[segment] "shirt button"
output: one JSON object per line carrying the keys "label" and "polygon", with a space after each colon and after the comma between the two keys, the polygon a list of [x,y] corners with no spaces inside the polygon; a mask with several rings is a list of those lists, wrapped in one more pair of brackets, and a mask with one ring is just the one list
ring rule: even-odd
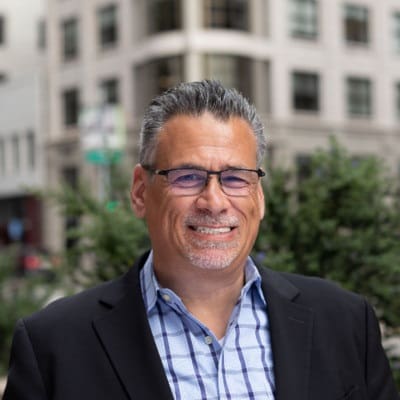
{"label": "shirt button", "polygon": [[171,301],[171,297],[167,294],[162,294],[162,298],[167,302],[170,302]]}
{"label": "shirt button", "polygon": [[213,342],[213,338],[210,336],[205,336],[204,340],[207,345],[209,345]]}

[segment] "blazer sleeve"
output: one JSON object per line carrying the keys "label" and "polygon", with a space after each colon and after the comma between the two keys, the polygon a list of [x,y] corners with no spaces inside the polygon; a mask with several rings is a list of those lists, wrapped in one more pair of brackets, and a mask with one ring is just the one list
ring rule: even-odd
{"label": "blazer sleeve", "polygon": [[2,400],[43,400],[48,399],[43,381],[38,366],[35,354],[26,328],[23,320],[19,320],[15,329],[11,351],[9,372],[5,390]]}
{"label": "blazer sleeve", "polygon": [[365,301],[366,309],[366,325],[367,329],[365,330],[367,347],[366,356],[366,366],[365,371],[366,375],[365,379],[367,383],[368,399],[371,400],[400,400],[400,397],[395,385],[387,358],[381,344],[381,335],[378,321],[371,306]]}

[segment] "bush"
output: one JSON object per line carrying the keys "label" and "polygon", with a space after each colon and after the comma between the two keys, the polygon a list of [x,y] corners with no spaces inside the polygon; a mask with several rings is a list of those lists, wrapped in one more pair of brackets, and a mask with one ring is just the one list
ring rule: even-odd
{"label": "bush", "polygon": [[385,168],[380,161],[372,157],[355,160],[340,146],[332,139],[329,150],[316,152],[311,158],[307,176],[299,179],[294,171],[288,171],[272,167],[270,178],[265,188],[266,202],[266,217],[262,224],[255,248],[256,256],[262,259],[264,264],[274,269],[296,272],[306,275],[319,276],[336,281],[346,288],[366,296],[375,308],[378,316],[385,325],[389,334],[394,333],[400,325],[400,218],[399,197],[394,184],[387,176]]}
{"label": "bush", "polygon": [[16,275],[16,260],[18,251],[18,247],[8,247],[0,250],[1,255],[0,260],[0,358],[0,375],[4,374],[8,367],[9,357],[13,332],[17,321],[21,317],[32,313],[40,308],[48,298],[51,286],[40,276],[32,276],[28,278],[18,278]]}
{"label": "bush", "polygon": [[113,187],[109,191],[109,200],[99,200],[87,189],[88,185],[81,184],[77,189],[65,187],[60,191],[48,194],[61,208],[62,214],[71,221],[75,221],[67,233],[69,240],[73,244],[66,252],[63,259],[63,264],[67,274],[78,284],[84,286],[92,286],[102,281],[109,280],[118,276],[127,271],[133,264],[137,257],[150,248],[150,244],[144,222],[134,216],[130,203],[128,192],[129,180],[120,169],[113,169],[112,176]]}

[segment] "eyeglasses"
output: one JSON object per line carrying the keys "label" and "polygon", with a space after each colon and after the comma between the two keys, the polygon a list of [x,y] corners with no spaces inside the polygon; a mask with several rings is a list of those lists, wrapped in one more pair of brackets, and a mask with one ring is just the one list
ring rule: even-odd
{"label": "eyeglasses", "polygon": [[233,196],[247,196],[251,191],[254,185],[258,183],[260,177],[265,176],[265,172],[261,169],[253,170],[254,169],[233,168],[220,171],[216,171],[186,167],[162,170],[155,169],[143,166],[145,169],[156,175],[165,176],[174,193],[178,195],[196,195],[201,193],[208,183],[210,175],[216,175],[223,191],[226,195]]}

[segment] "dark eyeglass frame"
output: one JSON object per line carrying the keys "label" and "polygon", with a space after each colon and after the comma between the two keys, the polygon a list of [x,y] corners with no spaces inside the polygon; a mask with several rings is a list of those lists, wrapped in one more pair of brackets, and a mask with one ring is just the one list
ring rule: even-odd
{"label": "dark eyeglass frame", "polygon": [[[153,174],[167,177],[168,182],[176,191],[180,191],[182,195],[191,195],[200,194],[208,184],[210,175],[216,175],[220,186],[224,193],[230,196],[245,196],[249,194],[251,186],[259,182],[249,182],[240,187],[238,186],[228,187],[223,181],[221,175],[229,171],[234,172],[252,172],[257,174],[258,179],[266,175],[266,173],[260,168],[256,169],[238,168],[229,168],[218,171],[205,169],[197,167],[181,167],[162,170],[153,168],[149,166],[143,166],[144,169]],[[198,186],[184,187],[174,186],[169,177],[170,172],[179,171],[185,171],[183,170],[196,171],[207,174],[203,184]]]}

